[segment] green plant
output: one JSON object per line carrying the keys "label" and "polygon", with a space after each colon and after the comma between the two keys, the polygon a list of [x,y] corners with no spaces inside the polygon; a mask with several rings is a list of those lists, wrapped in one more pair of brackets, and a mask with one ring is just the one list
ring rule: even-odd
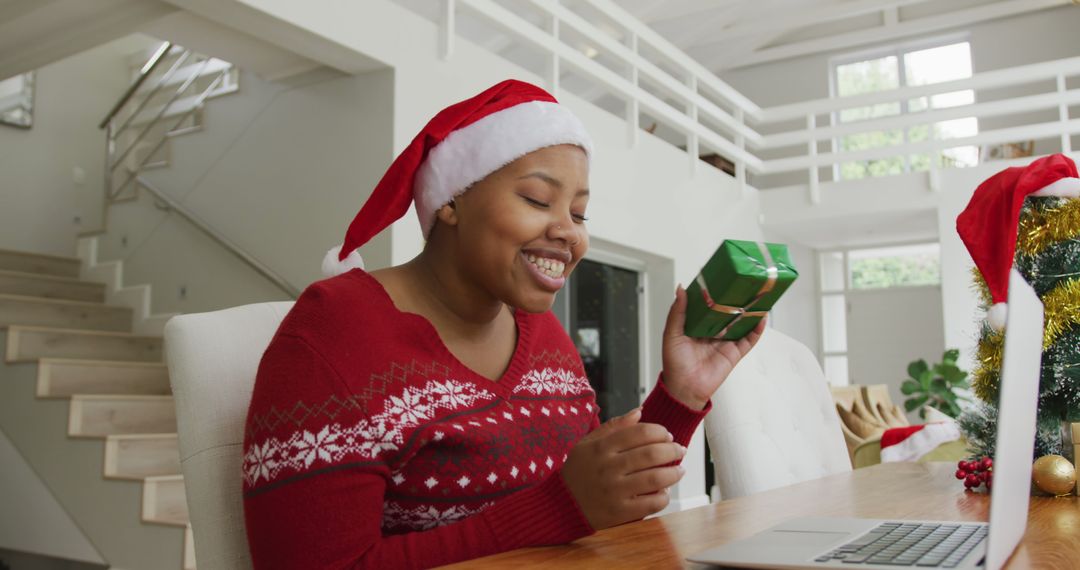
{"label": "green plant", "polygon": [[904,402],[905,410],[910,413],[918,408],[921,418],[925,419],[926,407],[932,407],[954,418],[958,417],[962,411],[959,401],[971,401],[957,391],[969,389],[967,379],[968,373],[955,365],[960,353],[957,349],[951,349],[944,352],[941,363],[934,364],[932,368],[922,359],[909,363],[907,371],[909,376],[901,386],[901,392],[908,397]]}

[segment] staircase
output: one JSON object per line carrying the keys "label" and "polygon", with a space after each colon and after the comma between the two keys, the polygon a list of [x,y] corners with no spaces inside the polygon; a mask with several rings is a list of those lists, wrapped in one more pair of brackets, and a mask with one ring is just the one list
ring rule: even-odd
{"label": "staircase", "polygon": [[195,569],[194,546],[180,464],[175,407],[163,358],[162,329],[172,314],[151,313],[151,285],[124,285],[122,260],[98,260],[98,239],[108,232],[109,210],[149,192],[157,209],[174,212],[220,243],[295,298],[297,292],[288,283],[199,220],[178,203],[139,176],[147,170],[169,167],[171,140],[204,130],[203,106],[213,98],[237,92],[239,72],[233,65],[165,42],[152,53],[134,54],[129,62],[135,81],[102,123],[107,141],[107,160],[102,227],[79,235],[75,258],[0,250],[0,428],[103,560],[114,570]]}
{"label": "staircase", "polygon": [[[128,570],[162,568],[171,570],[196,568],[178,452],[175,411],[163,358],[160,329],[168,315],[148,315],[128,305],[148,304],[148,287],[124,288],[120,282],[123,271],[119,261],[99,265],[93,257],[96,245],[91,237],[80,244],[81,259],[0,250],[0,342],[5,354],[0,369],[0,427],[112,568]],[[113,277],[107,283],[79,277],[95,274]]]}

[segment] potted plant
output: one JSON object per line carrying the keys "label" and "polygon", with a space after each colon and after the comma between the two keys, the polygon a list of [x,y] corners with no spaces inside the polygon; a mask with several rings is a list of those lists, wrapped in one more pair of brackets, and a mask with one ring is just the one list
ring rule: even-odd
{"label": "potted plant", "polygon": [[967,380],[968,373],[955,365],[960,352],[956,349],[951,349],[944,352],[941,362],[930,367],[923,358],[912,362],[908,366],[909,378],[904,381],[900,389],[907,398],[904,403],[905,410],[910,413],[918,408],[920,417],[925,420],[927,407],[933,408],[953,418],[958,417],[962,411],[959,401],[971,401],[961,392],[970,389]]}

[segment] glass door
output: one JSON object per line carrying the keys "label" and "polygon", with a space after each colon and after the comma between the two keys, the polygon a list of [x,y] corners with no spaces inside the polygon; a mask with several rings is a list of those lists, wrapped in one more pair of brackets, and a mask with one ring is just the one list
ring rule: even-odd
{"label": "glass door", "polygon": [[566,327],[578,350],[601,409],[601,421],[623,414],[640,404],[640,349],[641,274],[636,271],[590,260],[582,260],[557,298],[553,310]]}

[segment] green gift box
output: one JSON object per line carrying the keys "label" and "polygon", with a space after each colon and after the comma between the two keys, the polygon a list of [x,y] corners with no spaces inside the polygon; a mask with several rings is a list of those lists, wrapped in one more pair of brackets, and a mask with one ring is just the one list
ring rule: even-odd
{"label": "green gift box", "polygon": [[725,240],[705,265],[692,283],[687,287],[688,303],[686,314],[685,333],[689,337],[708,338],[739,339],[751,332],[798,276],[785,245],[749,241]]}

